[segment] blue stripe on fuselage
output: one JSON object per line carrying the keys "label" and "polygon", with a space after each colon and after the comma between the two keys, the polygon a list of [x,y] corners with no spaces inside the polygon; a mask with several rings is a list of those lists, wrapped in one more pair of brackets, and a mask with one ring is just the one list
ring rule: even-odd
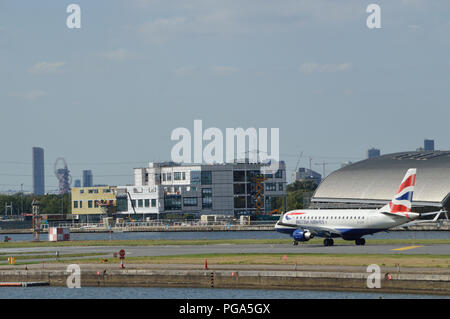
{"label": "blue stripe on fuselage", "polygon": [[[362,237],[366,235],[377,233],[378,232],[383,231],[386,229],[382,229],[372,228],[373,229],[365,228],[338,228],[337,231],[339,231],[344,239],[352,240],[355,239]],[[277,228],[276,231],[282,233],[287,234],[291,236],[295,230],[298,230],[295,228]],[[307,226],[303,228],[307,229]],[[334,237],[336,236],[331,236]]]}

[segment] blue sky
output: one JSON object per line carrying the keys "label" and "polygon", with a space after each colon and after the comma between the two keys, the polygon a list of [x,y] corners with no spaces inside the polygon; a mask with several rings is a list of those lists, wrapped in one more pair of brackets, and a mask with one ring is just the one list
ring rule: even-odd
{"label": "blue sky", "polygon": [[[313,156],[313,163],[354,161],[364,158],[368,148],[377,147],[384,153],[417,149],[426,137],[435,139],[437,149],[450,149],[448,136],[450,65],[450,5],[449,1],[403,0],[379,1],[285,0],[280,1],[258,0],[220,0],[40,1],[22,1],[2,0],[0,4],[0,103],[2,118],[0,125],[2,155],[0,159],[0,190],[19,189],[22,182],[31,191],[31,148],[38,145],[45,149],[47,190],[55,189],[57,184],[52,165],[58,157],[65,157],[74,178],[80,178],[83,169],[92,169],[95,183],[121,184],[132,183],[132,168],[146,165],[149,160],[169,160],[174,141],[169,140],[172,130],[181,126],[193,130],[194,119],[203,119],[203,127],[232,128],[280,128],[280,158],[286,160],[290,176],[302,151],[301,167],[310,165],[307,156]],[[81,29],[68,29],[66,8],[71,2],[81,6]],[[368,29],[366,8],[372,2],[381,6],[381,29]],[[329,164],[327,173],[341,165]],[[321,165],[314,168],[321,172]]]}

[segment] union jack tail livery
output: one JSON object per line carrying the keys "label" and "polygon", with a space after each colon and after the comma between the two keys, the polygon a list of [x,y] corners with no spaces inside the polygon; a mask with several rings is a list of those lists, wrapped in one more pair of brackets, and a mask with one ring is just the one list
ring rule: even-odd
{"label": "union jack tail livery", "polygon": [[382,208],[382,211],[387,211],[391,213],[411,213],[411,208],[414,189],[416,176],[416,169],[411,167],[407,172],[403,179],[397,192],[394,197],[389,204]]}

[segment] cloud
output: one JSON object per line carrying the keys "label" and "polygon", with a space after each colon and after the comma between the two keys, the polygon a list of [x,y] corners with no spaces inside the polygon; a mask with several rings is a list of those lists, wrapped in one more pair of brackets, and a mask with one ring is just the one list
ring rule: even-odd
{"label": "cloud", "polygon": [[199,68],[195,66],[182,66],[182,67],[175,68],[173,72],[178,76],[186,76],[191,74],[197,70]]}
{"label": "cloud", "polygon": [[150,42],[157,43],[162,43],[172,38],[176,35],[182,33],[186,32],[186,18],[180,17],[172,17],[174,18],[159,19],[152,21],[147,22],[141,25],[137,30],[146,37]]}
{"label": "cloud", "polygon": [[224,76],[232,75],[233,74],[239,71],[239,68],[234,67],[230,66],[213,66],[209,68],[211,72],[212,72],[217,75]]}
{"label": "cloud", "polygon": [[119,48],[119,49],[103,52],[98,55],[102,57],[111,60],[120,61],[125,59],[131,57],[131,54],[126,50],[122,48]]}
{"label": "cloud", "polygon": [[345,72],[351,69],[353,64],[349,63],[333,64],[321,64],[313,62],[307,62],[309,63],[305,63],[300,66],[300,71],[306,74],[319,73],[328,73]]}
{"label": "cloud", "polygon": [[20,95],[20,97],[26,100],[35,100],[44,97],[48,96],[48,93],[44,91],[40,90],[31,90]]}
{"label": "cloud", "polygon": [[52,74],[60,72],[62,67],[65,65],[65,62],[39,62],[37,63],[31,67],[29,71],[34,74]]}
{"label": "cloud", "polygon": [[408,28],[414,31],[416,31],[421,29],[423,28],[419,25],[408,25]]}

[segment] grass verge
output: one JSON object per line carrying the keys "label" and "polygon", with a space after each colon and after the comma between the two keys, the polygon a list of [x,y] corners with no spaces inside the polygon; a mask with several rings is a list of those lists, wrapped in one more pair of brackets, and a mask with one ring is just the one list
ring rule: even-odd
{"label": "grass verge", "polygon": [[[16,242],[0,243],[0,249],[5,248],[49,247],[85,246],[150,246],[173,245],[206,245],[229,244],[237,245],[238,244],[266,244],[270,245],[285,244],[292,244],[292,239],[232,239],[214,240],[202,239],[200,240],[96,240],[78,241],[56,242],[49,242],[45,241],[39,242]],[[408,245],[418,244],[422,245],[441,244],[450,244],[450,239],[373,239],[367,238],[367,245],[405,244]],[[340,239],[335,240],[335,245],[354,245],[354,241],[347,241]],[[302,244],[303,245],[316,244],[323,244],[323,239],[316,238]]]}
{"label": "grass verge", "polygon": [[[353,266],[367,266],[371,264],[377,264],[381,266],[394,266],[398,263],[403,267],[432,268],[450,268],[450,259],[448,255],[406,255],[398,254],[394,255],[372,254],[354,254],[350,255],[310,253],[302,254],[276,254],[240,253],[238,254],[220,254],[188,255],[144,257],[127,257],[124,263],[133,264],[193,264],[204,265],[206,259],[209,265],[311,265]],[[101,263],[101,259],[89,258],[90,259],[70,260],[74,263],[89,264]],[[108,263],[115,264],[120,264],[120,258],[108,258]]]}

